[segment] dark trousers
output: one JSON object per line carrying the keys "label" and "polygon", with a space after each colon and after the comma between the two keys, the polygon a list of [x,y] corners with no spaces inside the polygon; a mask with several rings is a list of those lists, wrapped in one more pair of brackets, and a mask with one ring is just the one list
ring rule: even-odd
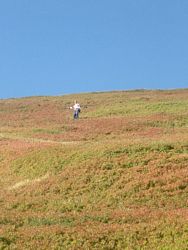
{"label": "dark trousers", "polygon": [[78,119],[79,117],[79,109],[76,109],[74,112],[74,119]]}

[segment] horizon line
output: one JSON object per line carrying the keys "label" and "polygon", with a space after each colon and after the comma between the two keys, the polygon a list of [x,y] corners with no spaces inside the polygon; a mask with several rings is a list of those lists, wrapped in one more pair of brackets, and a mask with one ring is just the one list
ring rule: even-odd
{"label": "horizon line", "polygon": [[5,98],[1,97],[0,96],[0,100],[20,99],[28,98],[39,97],[55,97],[73,95],[90,94],[98,93],[96,94],[103,93],[121,92],[130,92],[153,91],[175,91],[179,90],[183,91],[184,90],[188,90],[188,87],[185,88],[161,88],[157,89],[151,88],[143,88],[123,89],[105,90],[88,91],[78,92],[73,92],[57,94],[45,94],[33,95],[19,96],[3,97]]}

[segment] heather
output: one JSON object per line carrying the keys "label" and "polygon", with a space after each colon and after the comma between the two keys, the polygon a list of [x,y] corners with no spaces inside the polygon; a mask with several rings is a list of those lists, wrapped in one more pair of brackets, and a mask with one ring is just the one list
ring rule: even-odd
{"label": "heather", "polygon": [[[188,201],[187,197],[188,187],[188,173],[187,169],[188,155],[188,89],[176,90],[163,90],[150,91],[142,90],[96,93],[91,93],[53,97],[32,97],[16,99],[0,100],[0,204],[1,208],[0,217],[0,249],[139,249],[188,249]],[[79,120],[74,121],[69,107],[75,98],[82,104],[82,110]]]}

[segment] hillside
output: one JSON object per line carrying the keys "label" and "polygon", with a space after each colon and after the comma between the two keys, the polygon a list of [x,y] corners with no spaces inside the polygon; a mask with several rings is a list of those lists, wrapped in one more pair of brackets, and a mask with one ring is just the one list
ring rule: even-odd
{"label": "hillside", "polygon": [[[33,97],[14,99],[0,100],[0,245],[0,249],[107,249],[148,249],[183,250],[188,249],[188,100],[188,89],[181,90],[155,91],[138,90],[132,91],[81,94],[53,97]],[[82,109],[79,120],[73,121],[72,112],[69,108],[75,98],[80,102]]]}

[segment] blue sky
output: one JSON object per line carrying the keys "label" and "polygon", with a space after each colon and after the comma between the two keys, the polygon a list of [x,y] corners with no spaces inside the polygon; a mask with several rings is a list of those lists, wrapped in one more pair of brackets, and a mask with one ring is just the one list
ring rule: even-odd
{"label": "blue sky", "polygon": [[188,87],[188,0],[182,0],[55,0],[8,0],[0,2],[0,98],[40,95],[56,95],[68,93],[126,89],[159,89],[184,88]]}

